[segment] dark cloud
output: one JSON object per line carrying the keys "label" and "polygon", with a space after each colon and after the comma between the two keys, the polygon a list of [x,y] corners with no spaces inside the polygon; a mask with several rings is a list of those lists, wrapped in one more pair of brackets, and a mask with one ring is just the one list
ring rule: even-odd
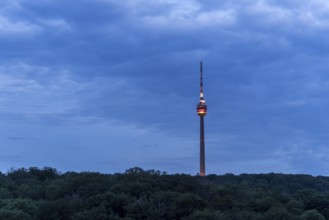
{"label": "dark cloud", "polygon": [[18,137],[12,136],[14,137],[10,137],[6,138],[9,140],[16,141],[23,141],[27,138],[23,137],[20,137],[16,136]]}
{"label": "dark cloud", "polygon": [[[284,1],[220,1],[184,1],[176,2],[127,0],[123,2],[102,0],[60,1],[17,1],[0,2],[0,59],[2,64],[0,70],[0,118],[10,129],[1,128],[4,137],[14,137],[0,143],[13,148],[13,153],[19,156],[23,141],[36,151],[35,156],[27,155],[25,165],[37,163],[44,167],[41,157],[48,157],[37,149],[49,144],[49,149],[59,156],[61,152],[76,146],[82,154],[74,161],[61,163],[61,169],[88,169],[82,162],[86,155],[92,155],[94,164],[90,169],[106,170],[105,163],[111,166],[111,171],[121,171],[139,164],[151,169],[167,169],[171,172],[192,172],[189,164],[197,162],[198,124],[195,108],[198,99],[199,61],[204,60],[205,95],[209,106],[209,113],[206,117],[207,153],[209,157],[209,171],[225,172],[221,167],[227,167],[230,172],[269,172],[301,172],[326,174],[322,167],[325,156],[316,161],[318,155],[309,151],[325,152],[328,126],[327,75],[329,18],[323,9],[329,6],[325,1],[302,2],[294,0]],[[25,132],[37,139],[14,141],[16,137],[22,137],[17,132]],[[93,145],[99,145],[98,151],[111,155],[107,159],[91,151]],[[129,152],[118,161],[117,156],[129,148]],[[60,163],[52,156],[49,162],[55,165]],[[141,145],[148,153],[140,154]],[[303,163],[309,154],[311,162]],[[68,160],[69,156],[60,156],[61,160]],[[94,139],[94,143],[88,143],[88,138]],[[72,129],[77,129],[77,133],[71,134]],[[187,144],[190,152],[184,151]],[[229,161],[240,161],[236,165]],[[81,127],[85,136],[80,135]],[[178,155],[170,161],[172,155]]]}

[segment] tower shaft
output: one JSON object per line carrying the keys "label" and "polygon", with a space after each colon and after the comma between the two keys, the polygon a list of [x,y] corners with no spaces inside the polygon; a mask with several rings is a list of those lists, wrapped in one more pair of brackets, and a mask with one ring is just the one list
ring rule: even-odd
{"label": "tower shaft", "polygon": [[204,128],[204,116],[200,116],[200,176],[205,176],[205,145]]}

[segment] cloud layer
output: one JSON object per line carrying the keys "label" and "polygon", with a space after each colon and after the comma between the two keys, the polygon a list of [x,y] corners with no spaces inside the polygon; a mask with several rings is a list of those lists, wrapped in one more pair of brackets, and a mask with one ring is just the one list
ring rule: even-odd
{"label": "cloud layer", "polygon": [[328,61],[329,4],[324,0],[308,1],[289,0],[285,1],[216,1],[184,0],[180,1],[162,0],[151,1],[139,0],[116,1],[112,0],[46,1],[5,0],[0,3],[0,120],[0,146],[3,152],[0,168],[3,172],[13,166],[53,166],[65,170],[90,170],[106,172],[120,172],[132,166],[195,174],[198,169],[198,119],[195,112],[195,106],[198,100],[198,66],[200,60],[204,60],[205,96],[209,106],[209,113],[206,118],[206,143],[207,169],[209,173],[247,173],[268,172],[303,173],[327,175],[327,160],[328,103],[327,99],[329,90]]}

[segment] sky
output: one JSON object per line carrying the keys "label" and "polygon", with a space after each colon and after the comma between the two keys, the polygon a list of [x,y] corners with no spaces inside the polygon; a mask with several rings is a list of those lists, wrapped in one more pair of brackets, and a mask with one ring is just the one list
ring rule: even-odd
{"label": "sky", "polygon": [[207,174],[244,173],[302,173],[314,175],[329,175],[329,2],[325,0],[179,0],[64,0],[1,0],[0,5],[0,171],[5,172],[12,168],[31,167],[53,167],[61,171],[92,171],[106,173],[122,172],[132,167],[165,171],[169,173],[186,173],[194,175],[199,172],[199,119],[196,113],[196,105],[199,100],[199,62],[203,60],[204,92],[209,111],[205,119],[206,153],[206,170]]}

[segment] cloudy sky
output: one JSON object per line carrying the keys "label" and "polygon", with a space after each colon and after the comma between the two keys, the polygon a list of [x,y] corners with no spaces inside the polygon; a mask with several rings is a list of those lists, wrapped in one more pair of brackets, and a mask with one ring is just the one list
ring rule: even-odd
{"label": "cloudy sky", "polygon": [[0,171],[5,172],[11,168],[52,166],[61,171],[96,171],[108,173],[123,172],[127,169],[136,166],[176,173],[196,174],[199,169],[199,119],[196,113],[199,91],[199,61],[204,62],[204,75],[205,97],[208,104],[208,114],[205,119],[206,127],[206,173],[266,173],[271,172],[294,173],[306,173],[314,175],[329,175],[329,2],[325,0],[178,0],[64,0],[1,0],[0,6]]}

